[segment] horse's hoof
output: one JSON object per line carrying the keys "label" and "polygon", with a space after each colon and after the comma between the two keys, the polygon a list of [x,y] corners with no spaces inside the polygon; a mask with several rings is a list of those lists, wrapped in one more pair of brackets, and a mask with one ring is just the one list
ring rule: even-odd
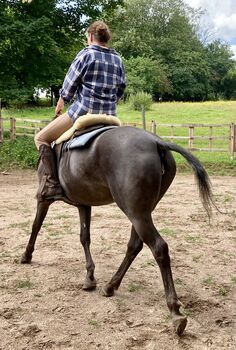
{"label": "horse's hoof", "polygon": [[110,297],[114,295],[114,288],[113,288],[106,286],[104,288],[103,286],[100,290],[100,293],[101,295],[106,297]]}
{"label": "horse's hoof", "polygon": [[175,329],[175,331],[179,336],[182,335],[186,327],[187,323],[187,318],[184,316],[180,315],[178,316],[174,316],[173,319],[173,325]]}
{"label": "horse's hoof", "polygon": [[32,255],[28,255],[25,253],[24,253],[21,258],[20,261],[21,264],[30,264],[32,259]]}
{"label": "horse's hoof", "polygon": [[96,280],[90,281],[92,280],[86,280],[82,287],[82,289],[86,291],[90,291],[96,289],[96,284],[97,286]]}

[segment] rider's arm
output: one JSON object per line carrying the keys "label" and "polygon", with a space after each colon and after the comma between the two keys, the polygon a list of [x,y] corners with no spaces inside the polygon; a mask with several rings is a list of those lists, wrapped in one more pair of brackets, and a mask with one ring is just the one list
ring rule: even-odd
{"label": "rider's arm", "polygon": [[57,103],[57,105],[55,109],[55,116],[60,116],[58,115],[62,114],[62,112],[64,108],[64,101],[62,97],[60,97]]}
{"label": "rider's arm", "polygon": [[117,100],[119,100],[123,97],[125,88],[126,88],[126,83],[125,72],[123,64],[121,62],[120,73],[120,83],[118,87],[117,96]]}
{"label": "rider's arm", "polygon": [[62,88],[60,90],[60,97],[66,102],[70,102],[74,95],[80,83],[80,80],[82,76],[84,67],[85,67],[86,54],[86,50],[82,50],[76,57],[73,61],[68,71],[64,80]]}

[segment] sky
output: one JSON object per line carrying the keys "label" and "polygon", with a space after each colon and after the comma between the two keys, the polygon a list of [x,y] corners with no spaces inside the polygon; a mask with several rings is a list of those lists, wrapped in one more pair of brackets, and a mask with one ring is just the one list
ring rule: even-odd
{"label": "sky", "polygon": [[226,42],[230,45],[232,50],[234,53],[236,59],[236,0],[184,0],[184,2],[194,8],[200,8],[207,11],[204,16],[204,20],[210,28],[214,38],[219,38]]}

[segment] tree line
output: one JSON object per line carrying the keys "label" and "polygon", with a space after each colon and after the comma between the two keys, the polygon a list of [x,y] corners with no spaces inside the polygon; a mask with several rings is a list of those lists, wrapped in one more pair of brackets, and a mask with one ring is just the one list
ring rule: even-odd
{"label": "tree line", "polygon": [[223,98],[231,99],[236,97],[236,63],[228,44],[219,40],[205,41],[206,35],[210,35],[210,30],[199,25],[202,12],[189,7],[181,0],[89,0],[34,0],[27,2],[16,0],[0,0],[0,98],[7,104],[16,103],[35,102],[36,97],[35,92],[39,88],[48,89],[57,96],[67,70],[76,53],[86,45],[86,29],[93,20],[104,19],[112,29],[113,37],[111,45],[120,53],[123,58],[127,76],[128,85],[126,93],[126,98],[141,91],[151,94],[154,100],[167,100],[198,101]]}

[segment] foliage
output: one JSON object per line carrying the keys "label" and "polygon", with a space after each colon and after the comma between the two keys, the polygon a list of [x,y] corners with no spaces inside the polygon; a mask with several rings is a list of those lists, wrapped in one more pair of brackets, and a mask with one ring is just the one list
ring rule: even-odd
{"label": "foliage", "polygon": [[0,169],[5,169],[11,167],[22,167],[20,168],[36,167],[37,162],[38,158],[38,153],[35,147],[33,139],[29,137],[25,136],[26,137],[17,137],[17,139],[13,141],[5,141],[0,147]]}
{"label": "foliage", "polygon": [[141,111],[143,107],[146,110],[150,110],[150,108],[153,102],[152,100],[152,96],[149,94],[141,91],[134,95],[131,95],[129,99],[129,102],[131,106],[134,110],[138,110]]}
{"label": "foliage", "polygon": [[[235,80],[236,70],[235,61],[234,63],[231,59],[232,54],[227,44],[223,44],[219,41],[216,41],[210,44],[209,44],[206,50],[208,63],[210,71],[210,77],[209,75],[211,87],[215,98],[216,100],[220,96],[224,96],[229,98],[231,94],[228,88],[227,83],[229,83],[229,78],[231,74],[231,82]],[[235,88],[234,91],[231,91],[232,93],[235,92]],[[233,78],[234,75],[234,80]]]}
{"label": "foliage", "polygon": [[163,55],[163,50],[168,51],[171,55],[171,47],[166,46],[166,41],[172,36],[175,40],[168,41],[177,47],[181,44],[185,46],[189,43],[192,34],[192,30],[186,18],[184,3],[180,0],[126,0],[125,4],[125,8],[119,8],[113,17],[110,21],[113,31],[113,41],[114,45],[117,49],[124,57],[151,56]]}
{"label": "foliage", "polygon": [[112,46],[123,56],[126,69],[128,85],[126,95],[134,94],[141,91],[151,94],[154,100],[167,100],[198,101],[223,98],[231,99],[235,97],[236,73],[236,66],[228,45],[218,40],[207,44],[204,38],[204,32],[200,33],[199,25],[202,14],[201,10],[195,10],[185,4],[183,0],[90,0],[34,0],[30,1],[22,0],[0,0],[0,96],[3,102],[15,105],[36,102],[34,96],[35,88],[51,89],[57,96],[66,72],[74,56],[85,44],[85,32],[89,23],[96,19],[104,19],[110,25],[113,35]]}
{"label": "foliage", "polygon": [[169,68],[169,78],[172,83],[172,93],[170,97],[175,99],[179,101],[183,100],[188,101],[199,101],[207,99],[207,96],[210,88],[209,83],[209,78],[210,74],[208,65],[204,58],[203,52],[191,51],[184,52],[176,52],[172,60],[172,64]]}
{"label": "foliage", "polygon": [[[199,19],[202,13],[198,10],[194,10],[189,7],[181,0],[126,0],[125,7],[117,9],[110,23],[113,29],[113,44],[126,60],[128,80],[131,92],[141,90],[146,91],[157,97],[161,95],[164,100],[200,101],[212,98],[226,97],[231,98],[233,94],[229,88],[233,82],[232,78],[236,73],[236,69],[229,46],[218,41],[208,44],[200,40],[199,33]],[[151,79],[149,73],[152,68],[153,72]],[[135,62],[137,69],[135,73]],[[156,70],[154,67],[156,61]],[[229,78],[229,70],[231,73]]]}
{"label": "foliage", "polygon": [[222,78],[221,83],[221,85],[224,87],[222,88],[225,98],[228,99],[232,98],[236,99],[236,61],[234,64],[234,67],[230,68],[226,75]]}
{"label": "foliage", "polygon": [[126,71],[128,86],[126,90],[126,93],[128,96],[136,93],[142,91],[146,92],[152,95],[156,99],[160,98],[164,93],[171,93],[171,86],[169,81],[167,77],[167,67],[159,60],[140,56],[136,58],[132,57],[128,59],[124,59],[124,63]]}
{"label": "foliage", "polygon": [[34,88],[39,87],[46,88],[60,86],[70,63],[76,52],[84,46],[85,32],[89,22],[99,17],[105,17],[111,14],[116,6],[122,3],[122,0],[109,1],[103,0],[92,0],[88,2],[84,0],[71,1],[67,0],[33,0],[29,3],[16,0],[0,0],[0,64],[1,68],[0,75],[0,95],[3,101],[10,102],[13,100],[18,100],[26,101],[32,99]]}

